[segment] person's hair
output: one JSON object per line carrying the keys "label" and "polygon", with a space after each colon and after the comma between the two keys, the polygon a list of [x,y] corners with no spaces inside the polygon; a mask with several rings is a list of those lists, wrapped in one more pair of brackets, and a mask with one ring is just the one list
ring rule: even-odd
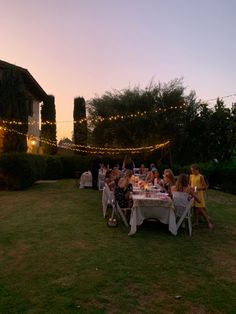
{"label": "person's hair", "polygon": [[173,185],[174,183],[175,185],[175,178],[172,170],[170,169],[165,169],[164,171],[164,175],[168,175],[167,176]]}
{"label": "person's hair", "polygon": [[112,170],[110,169],[106,171],[105,178],[109,178],[112,173]]}
{"label": "person's hair", "polygon": [[183,192],[183,188],[188,186],[188,177],[185,173],[181,173],[178,177],[175,185],[176,191],[178,191]]}
{"label": "person's hair", "polygon": [[197,165],[199,164],[193,164],[189,167],[191,168],[199,171],[200,169],[201,168]]}
{"label": "person's hair", "polygon": [[130,170],[126,170],[125,175],[127,177],[131,177],[133,174],[134,173]]}

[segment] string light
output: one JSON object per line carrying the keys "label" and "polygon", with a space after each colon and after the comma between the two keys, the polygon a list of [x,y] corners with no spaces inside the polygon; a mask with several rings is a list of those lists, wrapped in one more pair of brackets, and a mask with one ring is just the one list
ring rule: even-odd
{"label": "string light", "polygon": [[[95,147],[83,145],[74,145],[76,144],[70,145],[65,144],[63,145],[59,145],[54,141],[49,140],[35,136],[33,136],[33,140],[44,143],[50,145],[73,151],[86,153],[93,154],[102,154],[100,155],[106,154],[117,155],[121,153],[137,154],[146,151],[152,151],[167,147],[170,143],[170,141],[167,141],[163,143],[152,145],[151,146],[131,148],[132,147],[126,148],[115,148],[111,147],[109,148],[99,147]],[[1,129],[8,132],[12,132],[18,134],[18,135],[27,136],[27,134],[25,134],[16,130],[7,128],[3,126],[0,126],[0,131]]]}
{"label": "string light", "polygon": [[[97,123],[107,121],[115,121],[119,120],[122,121],[127,119],[131,119],[135,118],[142,117],[153,114],[154,113],[167,112],[165,111],[183,109],[187,106],[184,103],[183,105],[175,106],[169,106],[171,107],[167,109],[165,108],[156,108],[155,110],[147,111],[132,113],[124,115],[116,114],[118,115],[112,115],[107,117],[87,118],[82,118],[78,120],[74,121],[56,121],[58,122],[47,121],[41,122],[41,125],[54,125],[58,123],[70,123],[77,124],[77,123],[81,124],[86,122],[93,123],[91,122]],[[25,122],[14,120],[9,121],[7,120],[2,120],[3,125],[4,124],[15,125],[20,125],[25,124],[32,125],[39,124],[39,121],[34,120],[34,121]]]}
{"label": "string light", "polygon": [[[94,122],[96,123],[106,121],[112,121],[130,119],[147,116],[148,115],[155,113],[166,112],[172,110],[185,109],[188,105],[184,103],[184,104],[177,106],[171,106],[168,108],[162,108],[160,107],[150,111],[147,111],[132,113],[124,115],[119,114],[106,117],[88,118],[82,118],[78,120],[74,121],[55,121],[57,122],[52,121],[48,121],[48,120],[41,122],[41,125],[54,125],[60,123],[71,123],[75,124],[77,123],[81,124],[85,122],[90,122],[90,123]],[[14,125],[22,125],[26,124],[31,125],[31,126],[40,124],[40,122],[35,120],[31,121],[25,122],[14,120],[8,121],[10,120],[3,120],[1,121],[3,124]],[[209,102],[214,101],[218,99],[223,99],[227,98],[234,97],[236,96],[236,94],[230,94],[224,96],[210,99],[201,101],[204,102]]]}

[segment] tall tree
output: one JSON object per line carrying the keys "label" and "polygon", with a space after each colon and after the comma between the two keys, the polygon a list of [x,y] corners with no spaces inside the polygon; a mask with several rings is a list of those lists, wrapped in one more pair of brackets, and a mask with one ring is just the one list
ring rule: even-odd
{"label": "tall tree", "polygon": [[50,95],[48,95],[43,103],[42,107],[41,108],[41,119],[42,123],[41,130],[41,139],[43,151],[46,155],[47,154],[53,155],[57,153],[56,129],[56,117],[55,100],[54,96]]}
{"label": "tall tree", "polygon": [[[24,81],[21,73],[15,66],[9,66],[3,70],[2,78],[0,86],[0,118],[9,122],[3,125],[7,128],[4,132],[3,147],[3,152],[14,152],[12,151],[25,152],[27,149],[27,140],[26,136],[28,129],[28,110],[29,110],[27,97],[26,96]],[[11,122],[22,122],[22,124],[15,124]]]}
{"label": "tall tree", "polygon": [[214,111],[212,115],[210,120],[211,128],[209,136],[208,141],[209,150],[211,151],[212,159],[215,158],[222,161],[230,159],[232,155],[232,146],[233,142],[231,142],[231,135],[232,133],[230,119],[231,121],[231,113],[230,109],[226,107],[223,100],[218,99],[214,107]]}
{"label": "tall tree", "polygon": [[[87,145],[87,140],[88,134],[86,116],[86,105],[85,101],[83,97],[78,97],[74,99],[74,109],[73,113],[74,125],[74,143],[77,145]],[[84,123],[80,121],[83,119],[85,119]]]}
{"label": "tall tree", "polygon": [[236,103],[234,103],[232,104],[231,113],[230,125],[231,133],[231,152],[233,156],[236,156]]}

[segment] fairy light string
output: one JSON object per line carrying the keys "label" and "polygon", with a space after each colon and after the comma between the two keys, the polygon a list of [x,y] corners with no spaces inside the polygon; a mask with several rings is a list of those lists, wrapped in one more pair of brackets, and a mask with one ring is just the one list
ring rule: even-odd
{"label": "fairy light string", "polygon": [[[98,155],[96,154],[102,154],[102,155],[106,154],[117,155],[121,153],[138,154],[142,152],[148,151],[152,151],[160,149],[167,147],[170,143],[170,141],[166,141],[162,143],[149,146],[138,147],[134,148],[135,147],[122,148],[106,147],[108,148],[92,146],[81,145],[69,144],[59,145],[54,141],[53,141],[35,136],[32,136],[33,139],[46,144],[61,148],[66,149],[73,151],[86,153]],[[0,130],[4,130],[5,131],[10,132],[27,137],[28,135],[13,129],[10,129],[4,126],[0,126]]]}
{"label": "fairy light string", "polygon": [[182,104],[182,105],[171,106],[168,108],[162,108],[160,107],[153,110],[147,111],[138,111],[133,113],[123,114],[112,115],[105,117],[90,118],[92,117],[84,118],[82,118],[78,120],[74,121],[56,121],[58,122],[50,121],[44,121],[40,123],[40,122],[35,120],[31,121],[25,122],[14,120],[8,121],[10,120],[2,120],[2,123],[8,125],[20,125],[27,124],[32,126],[35,125],[39,124],[44,125],[54,125],[58,123],[71,123],[75,124],[77,123],[81,124],[86,122],[91,123],[95,123],[107,121],[120,121],[128,119],[140,118],[145,117],[154,113],[158,113],[176,110],[186,109],[186,104]]}
{"label": "fairy light string", "polygon": [[[157,107],[156,109],[148,111],[138,111],[133,113],[125,114],[109,115],[111,116],[103,117],[92,118],[90,117],[86,118],[82,118],[78,120],[74,121],[56,121],[58,122],[51,121],[47,121],[49,120],[39,122],[39,121],[34,120],[26,122],[25,122],[14,120],[8,121],[10,120],[2,120],[1,122],[6,125],[21,125],[26,124],[31,125],[31,126],[40,124],[43,125],[54,125],[58,123],[71,123],[75,124],[77,123],[81,124],[86,122],[90,123],[94,122],[95,123],[106,121],[115,121],[119,120],[121,121],[127,119],[132,119],[136,118],[145,117],[148,115],[155,113],[167,112],[168,111],[186,109],[188,104],[184,103],[181,105],[175,105],[168,107],[170,108],[165,108]],[[219,97],[201,101],[204,102],[210,102],[214,101],[218,99],[222,99],[234,97],[236,96],[236,92],[235,94],[231,94]]]}

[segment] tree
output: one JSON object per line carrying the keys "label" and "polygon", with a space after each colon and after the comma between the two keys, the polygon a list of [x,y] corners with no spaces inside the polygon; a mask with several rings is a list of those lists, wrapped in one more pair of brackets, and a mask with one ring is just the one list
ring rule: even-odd
{"label": "tree", "polygon": [[[74,99],[74,110],[73,114],[74,124],[74,134],[73,139],[74,137],[74,143],[77,145],[87,145],[88,130],[87,129],[86,110],[86,105],[85,101],[83,97],[78,97]],[[81,122],[82,119],[85,119],[84,122]]]}
{"label": "tree", "polygon": [[42,123],[41,132],[41,136],[40,136],[42,144],[43,151],[45,154],[49,154],[53,155],[57,153],[56,130],[56,118],[55,101],[54,96],[50,95],[48,95],[43,103],[42,107],[41,108],[41,117]]}
{"label": "tree", "polygon": [[215,110],[212,114],[210,121],[211,128],[210,135],[208,139],[208,144],[212,159],[215,158],[221,161],[227,160],[231,158],[233,149],[232,145],[233,143],[231,140],[231,126],[230,122],[231,118],[231,114],[230,109],[225,107],[224,101],[218,98],[216,103],[214,107]]}
{"label": "tree", "polygon": [[[0,88],[0,118],[9,122],[3,125],[7,128],[4,132],[3,147],[3,152],[25,152],[27,149],[27,140],[26,136],[28,129],[28,115],[29,111],[28,102],[26,95],[24,81],[21,73],[15,66],[9,66],[3,70],[2,78]],[[21,124],[16,124],[12,123],[13,121],[17,122],[21,122]]]}
{"label": "tree", "polygon": [[[179,130],[184,101],[184,88],[181,80],[174,80],[166,84],[151,84],[144,89],[137,87],[120,91],[107,92],[100,98],[96,97],[89,101],[89,112],[93,122],[91,130],[92,134],[92,144],[97,146],[106,147],[141,147],[163,142],[169,139],[173,144],[173,138]],[[112,120],[107,118],[113,116]],[[157,152],[155,158],[158,159]],[[103,122],[100,121],[104,118]]]}
{"label": "tree", "polygon": [[236,103],[233,103],[232,106],[231,111],[230,128],[231,132],[230,141],[232,145],[231,144],[232,150],[232,156],[236,156]]}

